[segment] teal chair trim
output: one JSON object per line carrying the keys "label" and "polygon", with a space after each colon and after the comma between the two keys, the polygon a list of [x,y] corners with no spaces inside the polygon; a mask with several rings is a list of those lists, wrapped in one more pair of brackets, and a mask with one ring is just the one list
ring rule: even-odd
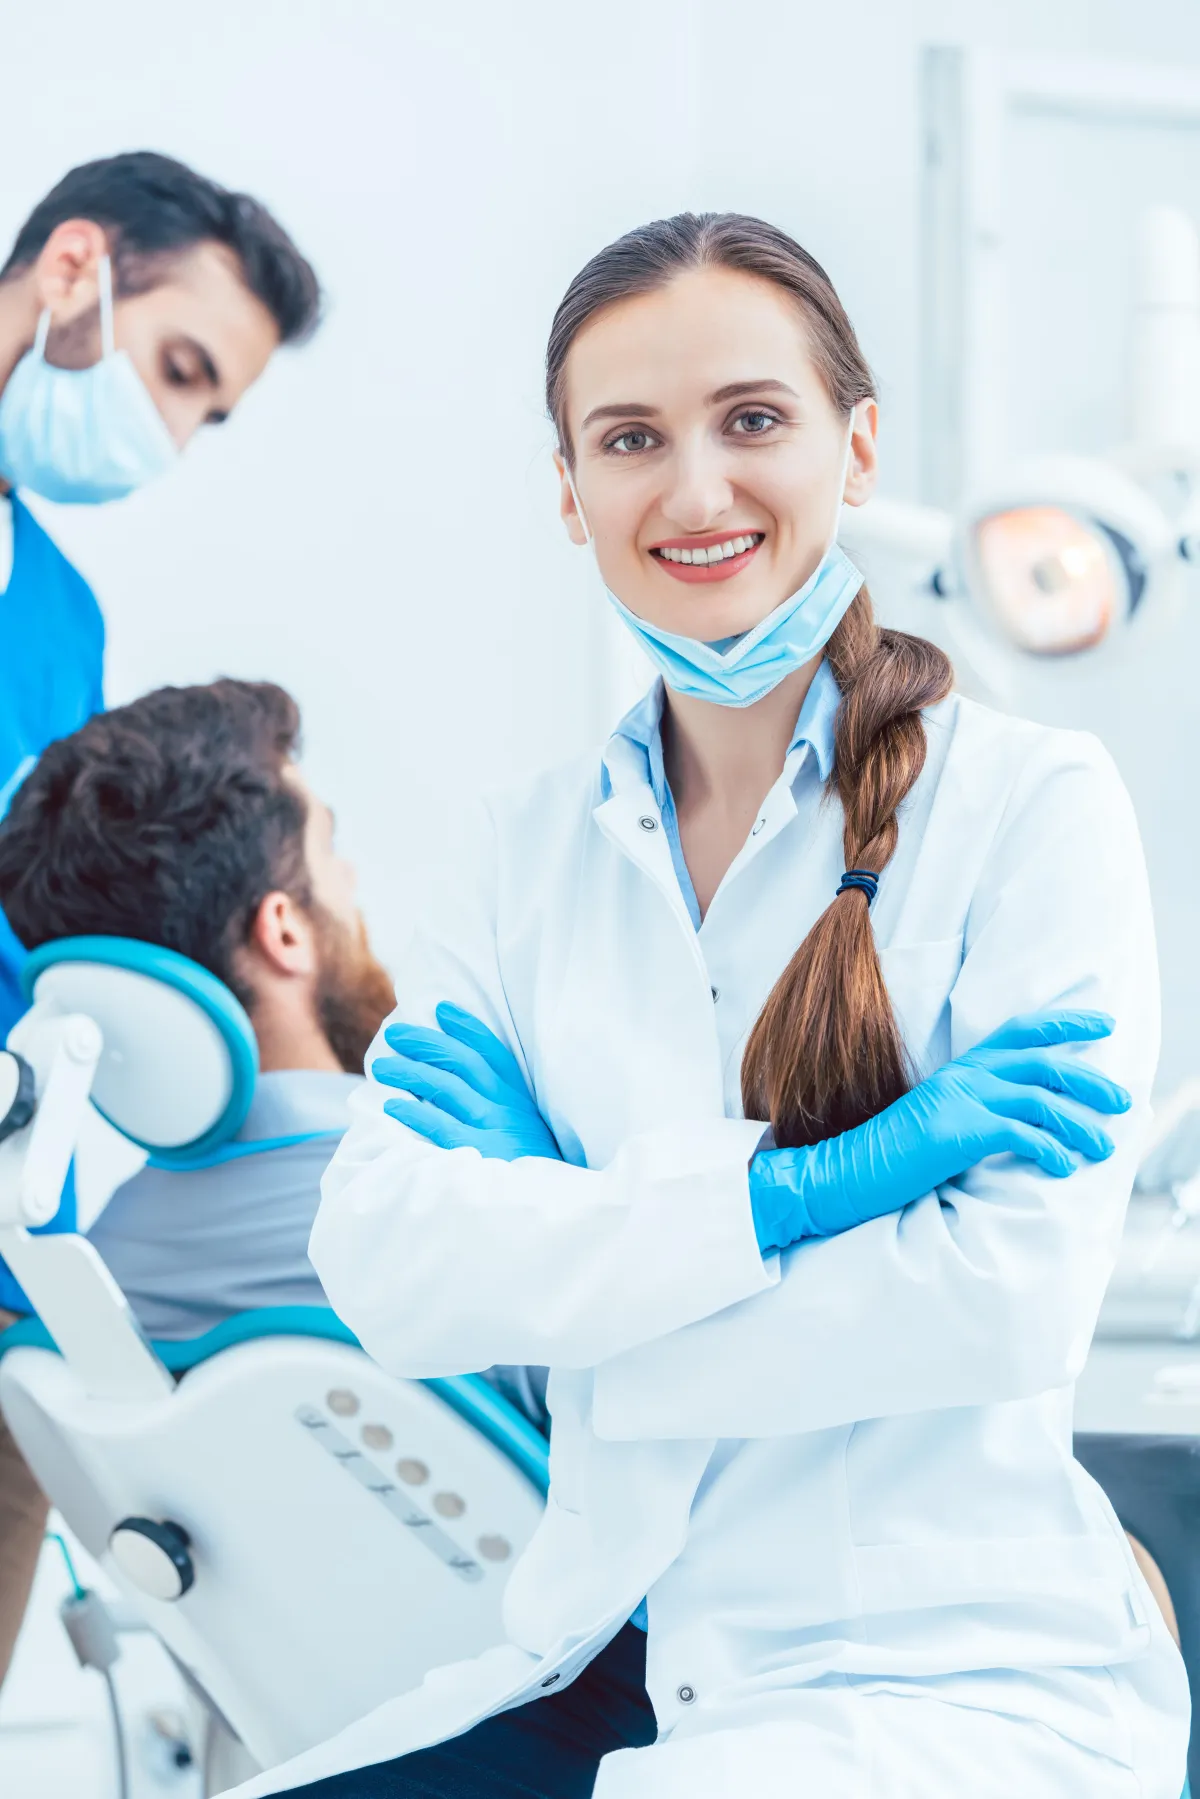
{"label": "teal chair trim", "polygon": [[[232,1316],[195,1339],[152,1341],[153,1352],[173,1375],[180,1376],[236,1344],[277,1336],[299,1336],[336,1341],[360,1349],[357,1337],[329,1308],[286,1306],[256,1310]],[[548,1444],[532,1423],[476,1373],[421,1382],[508,1457],[543,1495],[549,1487]],[[33,1347],[58,1352],[52,1337],[40,1319],[32,1316],[19,1320],[0,1334],[0,1359],[10,1348]]]}
{"label": "teal chair trim", "polygon": [[231,1139],[244,1122],[252,1100],[258,1074],[257,1039],[244,1008],[229,989],[206,969],[180,953],[139,940],[99,935],[60,939],[41,944],[24,959],[19,974],[25,998],[33,1004],[37,980],[47,969],[68,962],[94,962],[142,974],[182,992],[203,1010],[223,1039],[230,1058],[231,1092],[221,1117],[193,1143],[174,1147],[140,1144],[154,1153],[156,1167],[190,1167],[205,1165],[196,1159]]}
{"label": "teal chair trim", "polygon": [[345,1134],[344,1127],[331,1130],[313,1130],[269,1138],[230,1141],[193,1153],[185,1149],[171,1151],[165,1154],[151,1153],[148,1158],[148,1166],[182,1173],[215,1167],[252,1156],[315,1141],[339,1142]]}

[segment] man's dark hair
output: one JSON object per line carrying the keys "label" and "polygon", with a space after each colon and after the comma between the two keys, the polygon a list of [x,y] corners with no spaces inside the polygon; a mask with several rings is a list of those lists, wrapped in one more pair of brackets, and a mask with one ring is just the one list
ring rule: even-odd
{"label": "man's dark hair", "polygon": [[0,904],[19,940],[28,948],[59,937],[97,934],[136,938],[176,950],[211,970],[249,1006],[253,997],[237,972],[237,951],[248,942],[257,910],[268,893],[282,889],[307,909],[313,903],[304,846],[307,810],[301,793],[284,773],[297,748],[300,720],[295,700],[276,684],[225,679],[203,686],[161,688],[123,707],[95,716],[72,735],[50,744],[17,792],[0,827]]}
{"label": "man's dark hair", "polygon": [[117,297],[145,292],[159,283],[171,261],[202,242],[224,245],[238,259],[245,287],[263,303],[276,323],[281,343],[301,342],[314,331],[320,316],[321,293],[315,271],[280,225],[261,203],[246,194],[231,192],[174,159],[148,150],[121,154],[74,167],[35,208],[19,232],[9,258],[0,271],[0,280],[33,263],[58,225],[72,219],[87,219],[101,226],[108,236]]}

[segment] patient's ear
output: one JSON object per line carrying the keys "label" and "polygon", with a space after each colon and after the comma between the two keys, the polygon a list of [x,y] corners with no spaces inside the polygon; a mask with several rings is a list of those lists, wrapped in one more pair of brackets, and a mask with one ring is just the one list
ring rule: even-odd
{"label": "patient's ear", "polygon": [[306,976],[316,974],[318,965],[318,949],[315,930],[310,916],[284,891],[273,891],[263,899],[254,918],[248,946],[252,955],[265,962],[273,973],[288,976]]}

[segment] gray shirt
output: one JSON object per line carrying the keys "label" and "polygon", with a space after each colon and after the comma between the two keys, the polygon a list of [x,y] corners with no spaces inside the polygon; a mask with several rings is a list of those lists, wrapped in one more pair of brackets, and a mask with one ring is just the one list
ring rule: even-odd
{"label": "gray shirt", "polygon": [[[328,1304],[306,1250],[320,1196],[320,1179],[337,1145],[332,1136],[185,1172],[146,1168],[117,1191],[88,1234],[125,1294],[148,1337],[178,1340],[197,1336],[234,1314],[261,1307]],[[343,1132],[348,1123],[347,1101],[363,1077],[340,1073],[291,1069],[262,1075],[237,1141],[272,1139],[313,1131]]]}
{"label": "gray shirt", "polygon": [[[88,1233],[150,1339],[195,1338],[232,1315],[254,1309],[292,1305],[323,1306],[329,1304],[308,1256],[308,1243],[320,1198],[320,1180],[337,1144],[330,1136],[186,1172],[146,1168],[118,1190]],[[316,1131],[343,1132],[348,1125],[348,1098],[362,1082],[362,1076],[318,1071],[281,1071],[260,1075],[252,1104],[236,1141],[262,1141]],[[506,1367],[487,1371],[492,1383],[540,1426],[545,1426],[545,1369]]]}

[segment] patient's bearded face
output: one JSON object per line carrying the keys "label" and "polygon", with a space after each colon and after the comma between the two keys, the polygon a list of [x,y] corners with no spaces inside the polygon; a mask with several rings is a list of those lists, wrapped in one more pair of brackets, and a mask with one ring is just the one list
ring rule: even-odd
{"label": "patient's bearded face", "polygon": [[314,999],[320,1024],[341,1066],[349,1073],[362,1074],[367,1052],[384,1018],[396,1005],[391,977],[372,953],[364,924],[359,915],[350,924],[319,903],[311,909],[317,936],[319,965]]}

